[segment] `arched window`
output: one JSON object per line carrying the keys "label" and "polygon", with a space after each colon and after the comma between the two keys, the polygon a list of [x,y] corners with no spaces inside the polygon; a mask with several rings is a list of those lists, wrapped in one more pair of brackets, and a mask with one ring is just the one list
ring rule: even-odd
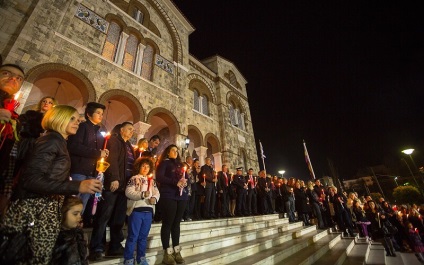
{"label": "arched window", "polygon": [[231,84],[236,87],[237,87],[237,79],[235,75],[232,71],[229,71],[229,78],[230,84]]}
{"label": "arched window", "polygon": [[141,76],[146,79],[150,81],[152,77],[153,63],[154,50],[152,46],[148,44],[147,45],[143,54],[143,59],[142,63]]}
{"label": "arched window", "polygon": [[102,53],[102,56],[112,61],[116,60],[115,59],[117,49],[122,29],[121,28],[116,22],[112,21],[111,20],[109,27],[106,39]]}
{"label": "arched window", "polygon": [[141,24],[143,23],[144,15],[141,10],[136,7],[134,7],[133,12],[133,16],[132,16],[135,20]]}
{"label": "arched window", "polygon": [[201,112],[205,115],[209,115],[208,106],[208,98],[206,96],[202,96],[202,102],[201,100],[202,104],[201,103],[202,107],[201,109],[203,110]]}
{"label": "arched window", "polygon": [[231,125],[235,125],[236,123],[236,118],[234,106],[231,103],[229,106],[230,117],[230,121]]}
{"label": "arched window", "polygon": [[193,107],[195,110],[200,112],[199,96],[199,95],[198,91],[194,89],[193,92]]}
{"label": "arched window", "polygon": [[123,64],[123,67],[128,70],[132,71],[134,70],[135,60],[136,57],[138,44],[139,42],[136,36],[132,34],[130,34],[127,41],[125,49]]}

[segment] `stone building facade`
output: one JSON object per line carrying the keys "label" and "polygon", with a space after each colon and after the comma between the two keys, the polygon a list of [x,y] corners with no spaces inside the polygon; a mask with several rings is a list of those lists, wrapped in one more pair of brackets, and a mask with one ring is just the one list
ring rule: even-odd
{"label": "stone building facade", "polygon": [[[215,170],[220,170],[223,163],[227,164],[232,172],[238,166],[259,170],[256,147],[246,88],[247,81],[232,62],[217,55],[200,61],[189,53],[189,36],[195,29],[171,0],[16,0],[0,2],[0,50],[3,62],[20,64],[26,71],[26,81],[21,90],[22,94],[20,112],[33,108],[43,96],[53,96],[62,104],[72,105],[82,113],[87,102],[96,101],[106,105],[104,123],[109,131],[117,124],[126,121],[134,122],[136,129],[135,143],[138,138],[159,134],[162,139],[160,150],[173,142],[182,148],[184,157],[189,154],[202,160],[207,156],[213,158]],[[187,149],[184,142],[187,137],[191,140]]]}

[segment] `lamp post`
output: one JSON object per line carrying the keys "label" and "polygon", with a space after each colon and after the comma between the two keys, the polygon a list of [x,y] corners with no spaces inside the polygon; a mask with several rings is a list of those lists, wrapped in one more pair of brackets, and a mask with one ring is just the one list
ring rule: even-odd
{"label": "lamp post", "polygon": [[279,170],[278,173],[281,174],[281,178],[283,178],[283,174],[285,173],[285,170]]}
{"label": "lamp post", "polygon": [[[414,149],[406,149],[401,152],[409,156],[415,168],[416,171],[417,169],[417,168],[414,161],[412,157],[412,153],[414,152]],[[414,174],[409,166],[409,165],[406,160],[402,158],[402,159],[405,163],[406,164],[409,171],[415,182],[417,186],[417,188],[420,188]]]}
{"label": "lamp post", "polygon": [[187,136],[184,141],[184,145],[182,149],[182,157],[184,161],[185,159],[185,153],[188,148],[189,144],[190,144],[190,140],[188,136]]}
{"label": "lamp post", "polygon": [[413,158],[412,159],[412,154],[414,151],[414,149],[406,149],[401,152],[409,156],[414,166],[414,170],[417,171],[418,171],[417,167]]}

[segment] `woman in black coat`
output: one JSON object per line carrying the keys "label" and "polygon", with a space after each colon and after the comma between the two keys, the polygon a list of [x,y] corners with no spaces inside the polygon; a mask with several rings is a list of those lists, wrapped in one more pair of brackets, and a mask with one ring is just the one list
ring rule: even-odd
{"label": "woman in black coat", "polygon": [[301,182],[300,180],[297,180],[295,184],[294,194],[295,198],[295,208],[297,212],[299,220],[302,220],[304,226],[308,226],[311,225],[309,219],[309,214],[310,210],[308,204],[308,200],[306,192],[305,187],[302,187]]}

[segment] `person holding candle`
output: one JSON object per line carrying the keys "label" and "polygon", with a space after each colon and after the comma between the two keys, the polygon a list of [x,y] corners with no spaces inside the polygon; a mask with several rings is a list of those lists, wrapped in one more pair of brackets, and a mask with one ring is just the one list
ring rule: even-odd
{"label": "person holding candle", "polygon": [[[18,116],[16,112],[14,107],[15,103],[9,104],[10,102],[14,102],[18,103],[17,99],[14,99],[14,95],[18,93],[19,90],[23,83],[25,75],[23,70],[20,66],[13,64],[5,64],[0,67],[0,126],[6,126],[6,124],[16,123]],[[9,156],[9,154],[13,146],[15,139],[14,137],[8,137],[11,135],[5,135],[1,134],[0,137],[0,143],[2,143],[0,150],[1,150],[0,155],[2,162],[0,166],[0,176],[2,176],[3,170],[7,169],[8,163],[7,163]]]}
{"label": "person holding candle", "polygon": [[229,207],[229,191],[230,187],[231,177],[228,171],[228,166],[225,164],[222,165],[222,170],[218,172],[218,193],[220,194],[221,198],[221,217],[231,217]]}
{"label": "person holding candle", "polygon": [[200,175],[203,176],[204,182],[205,184],[206,182],[205,190],[204,213],[204,218],[209,219],[211,219],[216,218],[215,213],[216,190],[215,183],[216,185],[217,179],[214,170],[212,166],[211,158],[206,156],[205,160],[205,164],[201,167]]}
{"label": "person holding candle", "polygon": [[[127,197],[128,233],[125,246],[124,255],[124,264],[127,265],[137,264],[144,265],[148,265],[145,255],[147,244],[147,238],[150,230],[156,203],[159,202],[160,194],[151,174],[153,170],[153,164],[150,158],[138,158],[134,164],[133,174],[136,174],[129,181],[126,188],[125,193]],[[137,252],[135,262],[134,261],[134,251],[137,244]]]}
{"label": "person holding candle", "polygon": [[32,258],[26,260],[21,264],[50,264],[53,248],[61,226],[61,216],[60,209],[64,200],[64,195],[74,195],[80,193],[88,193],[93,194],[101,191],[101,183],[94,179],[79,181],[69,181],[69,172],[71,164],[66,142],[68,136],[76,133],[79,125],[78,119],[79,115],[75,108],[63,105],[59,105],[45,113],[42,122],[42,128],[47,130],[46,134],[38,138],[28,162],[19,179],[17,194],[17,200],[12,203],[3,221],[4,227],[11,231],[21,231],[28,221],[34,222],[34,226],[30,230],[30,247],[34,254]]}
{"label": "person holding candle", "polygon": [[[159,189],[161,198],[161,212],[162,216],[161,239],[163,250],[164,250],[162,264],[167,264],[172,265],[176,263],[181,265],[185,262],[181,255],[180,236],[180,225],[188,200],[188,196],[187,181],[188,177],[186,172],[183,168],[184,166],[178,153],[178,147],[172,143],[165,149],[160,157],[156,171],[156,179],[159,185]],[[173,247],[170,247],[170,236],[172,239],[172,243]],[[180,189],[184,189],[181,195]]]}
{"label": "person holding candle", "polygon": [[196,195],[195,203],[194,212],[193,210],[194,217],[193,219],[197,220],[201,220],[203,219],[202,210],[201,212],[203,201],[204,203],[205,190],[204,186],[205,187],[206,183],[204,181],[206,180],[200,174],[201,169],[200,162],[198,159],[193,159],[192,173],[195,178],[196,183],[195,184],[196,188],[195,197]]}
{"label": "person holding candle", "polygon": [[253,168],[249,168],[248,173],[245,177],[246,182],[247,180],[248,185],[246,206],[247,210],[247,215],[257,215],[257,201],[256,182],[256,176],[253,176]]}
{"label": "person holding candle", "polygon": [[242,175],[243,169],[242,167],[238,167],[236,170],[236,174],[235,174],[233,183],[237,188],[237,193],[236,212],[236,216],[242,216],[247,215],[246,202],[246,198],[248,186],[247,181],[246,181],[244,176]]}
{"label": "person holding candle", "polygon": [[96,214],[94,218],[93,228],[90,243],[90,253],[89,260],[94,261],[103,259],[103,254],[104,248],[103,237],[107,227],[108,223],[110,227],[110,241],[108,250],[105,255],[117,257],[124,255],[124,249],[121,244],[124,238],[122,229],[124,225],[126,217],[126,209],[127,199],[125,195],[125,189],[129,179],[133,176],[133,166],[135,158],[134,149],[129,141],[133,135],[134,131],[134,125],[130,122],[124,122],[119,127],[119,134],[112,134],[107,144],[107,148],[110,152],[106,159],[110,164],[109,168],[104,172],[104,189],[102,195],[103,199],[98,202]]}
{"label": "person holding candle", "polygon": [[[71,159],[71,179],[77,181],[96,178],[97,174],[96,169],[96,164],[97,160],[108,157],[109,149],[105,149],[103,145],[105,141],[102,132],[107,131],[101,124],[103,117],[103,113],[105,109],[105,105],[95,102],[88,102],[84,114],[87,121],[80,124],[79,128],[76,134],[68,138],[68,148]],[[90,203],[88,211],[85,211],[90,198],[90,194],[80,194],[79,196],[83,202],[83,219],[86,226],[91,226],[91,205]]]}

